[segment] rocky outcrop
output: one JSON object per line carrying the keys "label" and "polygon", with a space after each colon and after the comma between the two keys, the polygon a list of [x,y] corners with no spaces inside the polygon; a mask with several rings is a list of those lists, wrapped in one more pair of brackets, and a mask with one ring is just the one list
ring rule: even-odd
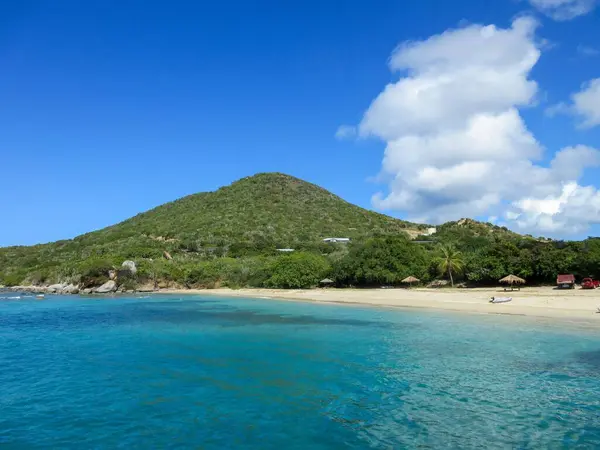
{"label": "rocky outcrop", "polygon": [[70,284],[64,283],[59,283],[46,286],[36,286],[32,285],[14,286],[5,289],[14,292],[21,292],[37,294],[51,294],[64,295],[77,294],[81,291],[78,286],[71,283]]}
{"label": "rocky outcrop", "polygon": [[68,295],[75,294],[79,293],[79,287],[71,283],[70,284],[64,283],[55,284],[45,287],[36,287],[35,292],[46,293],[51,294]]}
{"label": "rocky outcrop", "polygon": [[64,288],[64,284],[54,284],[47,287],[46,290],[47,293],[61,293],[62,289]]}
{"label": "rocky outcrop", "polygon": [[164,258],[168,260],[172,260],[173,259],[169,252],[168,251],[164,251],[163,254]]}
{"label": "rocky outcrop", "polygon": [[110,293],[116,291],[117,287],[117,285],[115,281],[114,280],[110,280],[105,283],[99,287],[94,290],[95,293]]}
{"label": "rocky outcrop", "polygon": [[126,269],[127,270],[133,275],[135,275],[137,272],[137,268],[135,262],[130,260],[127,260],[122,263],[122,269]]}
{"label": "rocky outcrop", "polygon": [[66,294],[78,294],[80,290],[79,291],[79,287],[73,284],[69,284],[65,286],[64,286],[61,293]]}

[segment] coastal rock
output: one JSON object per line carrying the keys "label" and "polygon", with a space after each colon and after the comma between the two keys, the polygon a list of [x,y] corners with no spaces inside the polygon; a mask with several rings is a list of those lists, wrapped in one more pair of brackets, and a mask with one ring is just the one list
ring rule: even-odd
{"label": "coastal rock", "polygon": [[93,291],[94,290],[90,288],[86,288],[82,290],[81,289],[80,293],[86,295],[91,294]]}
{"label": "coastal rock", "polygon": [[122,268],[125,269],[129,270],[131,273],[135,275],[137,271],[137,268],[135,262],[130,260],[127,260],[122,263]]}
{"label": "coastal rock", "polygon": [[115,280],[117,276],[117,271],[113,270],[109,270],[108,275],[110,280]]}
{"label": "coastal rock", "polygon": [[79,287],[71,283],[70,284],[62,283],[58,283],[46,287],[40,286],[30,287],[31,292],[38,293],[68,294],[75,294],[79,293]]}
{"label": "coastal rock", "polygon": [[62,293],[62,292],[65,287],[65,285],[61,283],[57,284],[55,284],[51,285],[46,288],[46,292],[51,293],[59,294]]}
{"label": "coastal rock", "polygon": [[108,293],[113,292],[117,289],[117,285],[115,281],[113,280],[109,280],[101,286],[95,289],[94,292],[99,293]]}
{"label": "coastal rock", "polygon": [[66,294],[75,294],[79,293],[79,288],[75,285],[71,284],[67,284],[69,285],[64,286],[61,292],[61,293]]}

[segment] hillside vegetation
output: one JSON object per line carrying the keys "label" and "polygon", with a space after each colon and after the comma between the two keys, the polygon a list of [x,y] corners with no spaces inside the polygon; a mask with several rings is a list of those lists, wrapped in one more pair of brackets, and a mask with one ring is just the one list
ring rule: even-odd
{"label": "hillside vegetation", "polygon": [[[326,276],[340,286],[364,286],[397,285],[408,276],[416,276],[425,283],[440,278],[473,285],[496,284],[499,279],[511,273],[527,279],[531,283],[553,283],[558,273],[575,273],[579,278],[591,275],[600,276],[600,240],[591,238],[582,242],[558,242],[523,236],[501,227],[466,219],[441,225],[433,236],[426,236],[427,226],[410,223],[360,208],[313,184],[280,173],[267,173],[245,178],[216,191],[191,195],[155,208],[116,225],[68,240],[28,247],[12,247],[0,249],[0,285],[45,285],[58,282],[73,283],[80,287],[93,287],[104,283],[112,275],[120,289],[127,290],[149,285],[153,287],[186,287],[245,286],[295,288],[316,286]],[[351,237],[351,244],[327,244],[322,241],[328,237]],[[139,269],[134,275],[120,268],[124,260],[133,260]],[[277,252],[282,248],[295,249],[293,253]]]}
{"label": "hillside vegetation", "polygon": [[219,257],[235,258],[276,254],[276,248],[291,248],[316,253],[332,249],[323,243],[325,237],[347,237],[358,241],[379,234],[397,234],[407,230],[417,233],[424,227],[360,208],[315,185],[287,175],[276,173],[265,173],[242,179],[216,191],[191,195],[155,208],[116,225],[68,240],[28,247],[12,247],[0,249],[0,283],[9,284],[46,281],[53,282],[63,278],[76,277],[90,261],[101,259],[104,265],[117,265],[124,260],[144,261],[162,259],[164,250],[180,261],[210,260]]}

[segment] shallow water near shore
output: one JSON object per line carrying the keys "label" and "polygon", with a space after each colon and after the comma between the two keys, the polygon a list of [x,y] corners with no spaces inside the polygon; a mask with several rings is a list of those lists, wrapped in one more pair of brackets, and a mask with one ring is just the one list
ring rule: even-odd
{"label": "shallow water near shore", "polygon": [[155,295],[149,298],[123,297],[112,298],[48,297],[42,301],[32,298],[0,299],[0,447],[4,449],[54,448],[247,448],[251,449],[438,448],[600,448],[600,332],[590,325],[508,316],[473,315],[415,310],[386,309],[235,298]]}

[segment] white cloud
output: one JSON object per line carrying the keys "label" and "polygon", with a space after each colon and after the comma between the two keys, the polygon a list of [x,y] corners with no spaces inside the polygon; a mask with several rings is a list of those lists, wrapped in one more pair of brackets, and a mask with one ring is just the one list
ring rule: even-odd
{"label": "white cloud", "polygon": [[592,11],[597,6],[597,0],[529,0],[532,6],[533,6],[543,13],[558,21],[570,20],[582,15],[584,15]]}
{"label": "white cloud", "polygon": [[582,90],[572,96],[573,106],[574,112],[583,119],[582,127],[592,127],[600,125],[600,78],[596,78],[587,83],[582,86]]}
{"label": "white cloud", "polygon": [[588,147],[567,148],[557,153],[549,168],[534,163],[543,156],[544,149],[527,128],[517,109],[535,104],[538,85],[528,76],[540,57],[540,42],[535,38],[536,20],[521,16],[507,30],[491,26],[472,25],[449,31],[422,41],[404,43],[393,52],[389,63],[392,70],[401,72],[400,79],[387,85],[371,104],[358,127],[359,136],[375,136],[386,142],[381,174],[389,179],[389,192],[373,195],[373,203],[377,208],[407,211],[410,217],[429,222],[439,222],[467,216],[501,216],[524,228],[543,220],[547,222],[557,214],[562,218],[555,223],[571,229],[570,222],[563,218],[565,207],[554,212],[539,212],[535,205],[547,199],[560,198],[564,186],[574,181],[578,192],[588,192],[576,184],[585,167],[600,160],[600,153]]}
{"label": "white cloud", "polygon": [[600,193],[595,186],[581,186],[575,181],[581,177],[584,167],[600,167],[600,151],[590,147],[580,146],[565,148],[556,154],[548,170],[551,179],[560,182],[560,192],[544,196],[532,197],[527,196],[516,201],[512,205],[514,211],[508,211],[515,223],[521,229],[547,233],[576,233],[584,231],[592,224],[600,224]]}
{"label": "white cloud", "polygon": [[563,184],[561,192],[557,195],[540,198],[524,198],[515,203],[513,207],[525,213],[516,217],[516,224],[519,228],[527,230],[535,230],[539,233],[563,234],[568,233],[582,233],[592,224],[600,224],[600,192],[593,186],[581,186],[574,182]]}
{"label": "white cloud", "polygon": [[545,112],[548,116],[552,117],[558,114],[570,114],[580,118],[580,122],[579,127],[584,128],[591,128],[600,125],[600,78],[596,78],[582,84],[581,90],[571,95],[571,103],[566,103],[562,102],[547,108]]}
{"label": "white cloud", "polygon": [[356,127],[347,125],[342,125],[336,130],[335,137],[336,139],[341,140],[351,139],[355,137],[357,133],[356,131]]}
{"label": "white cloud", "polygon": [[582,145],[566,148],[556,153],[556,154],[550,165],[551,172],[561,180],[577,180],[582,176],[583,170],[587,167],[596,167],[600,166],[600,152],[590,147]]}

